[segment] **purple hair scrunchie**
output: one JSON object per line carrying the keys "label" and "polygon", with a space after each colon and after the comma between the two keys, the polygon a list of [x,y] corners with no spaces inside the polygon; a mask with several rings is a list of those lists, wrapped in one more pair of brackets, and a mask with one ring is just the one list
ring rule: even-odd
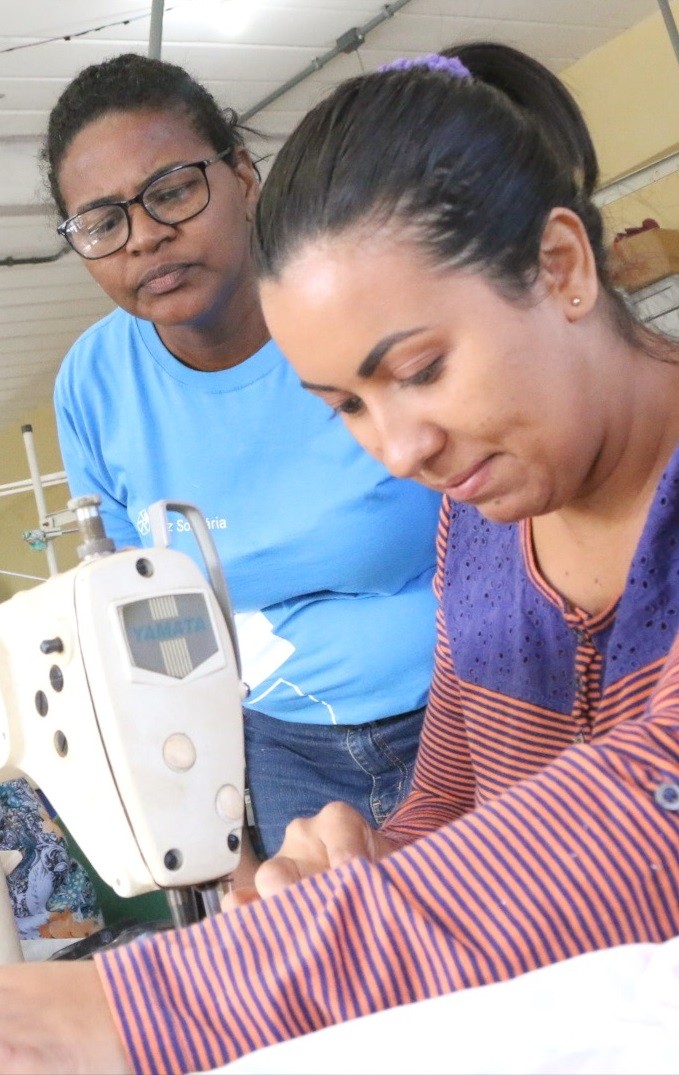
{"label": "purple hair scrunchie", "polygon": [[430,70],[444,72],[452,77],[461,79],[472,77],[470,70],[466,67],[458,57],[448,57],[432,53],[411,59],[403,58],[392,61],[379,67],[377,72],[385,72],[393,70],[407,70],[416,67],[425,67]]}

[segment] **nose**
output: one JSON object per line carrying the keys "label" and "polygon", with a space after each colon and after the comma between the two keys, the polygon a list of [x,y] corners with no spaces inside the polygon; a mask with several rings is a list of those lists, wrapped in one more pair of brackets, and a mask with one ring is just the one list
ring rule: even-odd
{"label": "nose", "polygon": [[377,431],[379,442],[379,457],[393,476],[401,478],[418,478],[422,481],[422,472],[428,469],[431,462],[438,454],[442,447],[445,437],[442,430],[430,422],[421,420],[411,421],[404,420],[404,415],[400,413],[387,423],[383,418],[379,421]]}
{"label": "nose", "polygon": [[128,213],[130,225],[130,234],[126,245],[129,252],[153,250],[164,241],[173,238],[176,233],[176,225],[161,223],[151,217],[142,204],[134,204],[128,207]]}

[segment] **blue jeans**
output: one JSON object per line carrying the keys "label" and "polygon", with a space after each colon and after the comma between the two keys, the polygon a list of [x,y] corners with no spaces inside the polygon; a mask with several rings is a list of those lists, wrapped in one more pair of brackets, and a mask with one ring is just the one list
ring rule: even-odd
{"label": "blue jeans", "polygon": [[251,794],[260,853],[269,857],[277,852],[282,842],[287,824],[296,817],[312,817],[330,801],[340,800],[353,806],[374,826],[379,826],[406,797],[411,783],[424,709],[360,725],[312,725],[285,721],[245,709],[245,745],[247,776]]}

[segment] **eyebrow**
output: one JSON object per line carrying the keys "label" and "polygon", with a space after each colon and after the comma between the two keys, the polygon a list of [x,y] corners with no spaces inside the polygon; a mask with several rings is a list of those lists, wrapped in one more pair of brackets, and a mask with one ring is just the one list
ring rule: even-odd
{"label": "eyebrow", "polygon": [[[103,196],[102,198],[94,199],[77,208],[75,215],[79,215],[96,208],[103,208],[109,205],[115,205],[128,200],[123,197],[114,195]],[[137,193],[143,191],[146,187],[166,173],[174,168],[185,166],[186,162],[179,161],[174,164],[165,165],[154,172],[141,183],[138,188]]]}
{"label": "eyebrow", "polygon": [[366,379],[370,377],[378,367],[384,357],[394,345],[414,335],[425,331],[424,326],[395,333],[384,338],[373,347],[366,357],[360,364],[357,371],[359,377]]}
{"label": "eyebrow", "polygon": [[[363,379],[368,379],[376,370],[385,356],[394,345],[424,331],[424,325],[392,334],[384,338],[376,344],[358,366],[357,373]],[[318,391],[336,391],[335,386],[312,383],[302,380],[300,385],[306,389]]]}
{"label": "eyebrow", "polygon": [[113,195],[109,197],[107,196],[102,198],[96,199],[77,207],[76,212],[72,215],[77,216],[97,208],[103,208],[107,206],[118,204],[124,200]]}

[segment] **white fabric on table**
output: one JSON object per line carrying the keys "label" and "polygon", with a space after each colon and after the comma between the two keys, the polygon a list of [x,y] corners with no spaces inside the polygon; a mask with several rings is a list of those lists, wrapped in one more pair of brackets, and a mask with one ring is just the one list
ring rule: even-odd
{"label": "white fabric on table", "polygon": [[487,1075],[639,1075],[675,1075],[679,1070],[679,937],[662,944],[629,945],[590,953],[527,974],[507,982],[472,989],[371,1015],[257,1051],[217,1070],[228,1075],[312,1075],[345,1075],[351,1071],[374,1075]]}

